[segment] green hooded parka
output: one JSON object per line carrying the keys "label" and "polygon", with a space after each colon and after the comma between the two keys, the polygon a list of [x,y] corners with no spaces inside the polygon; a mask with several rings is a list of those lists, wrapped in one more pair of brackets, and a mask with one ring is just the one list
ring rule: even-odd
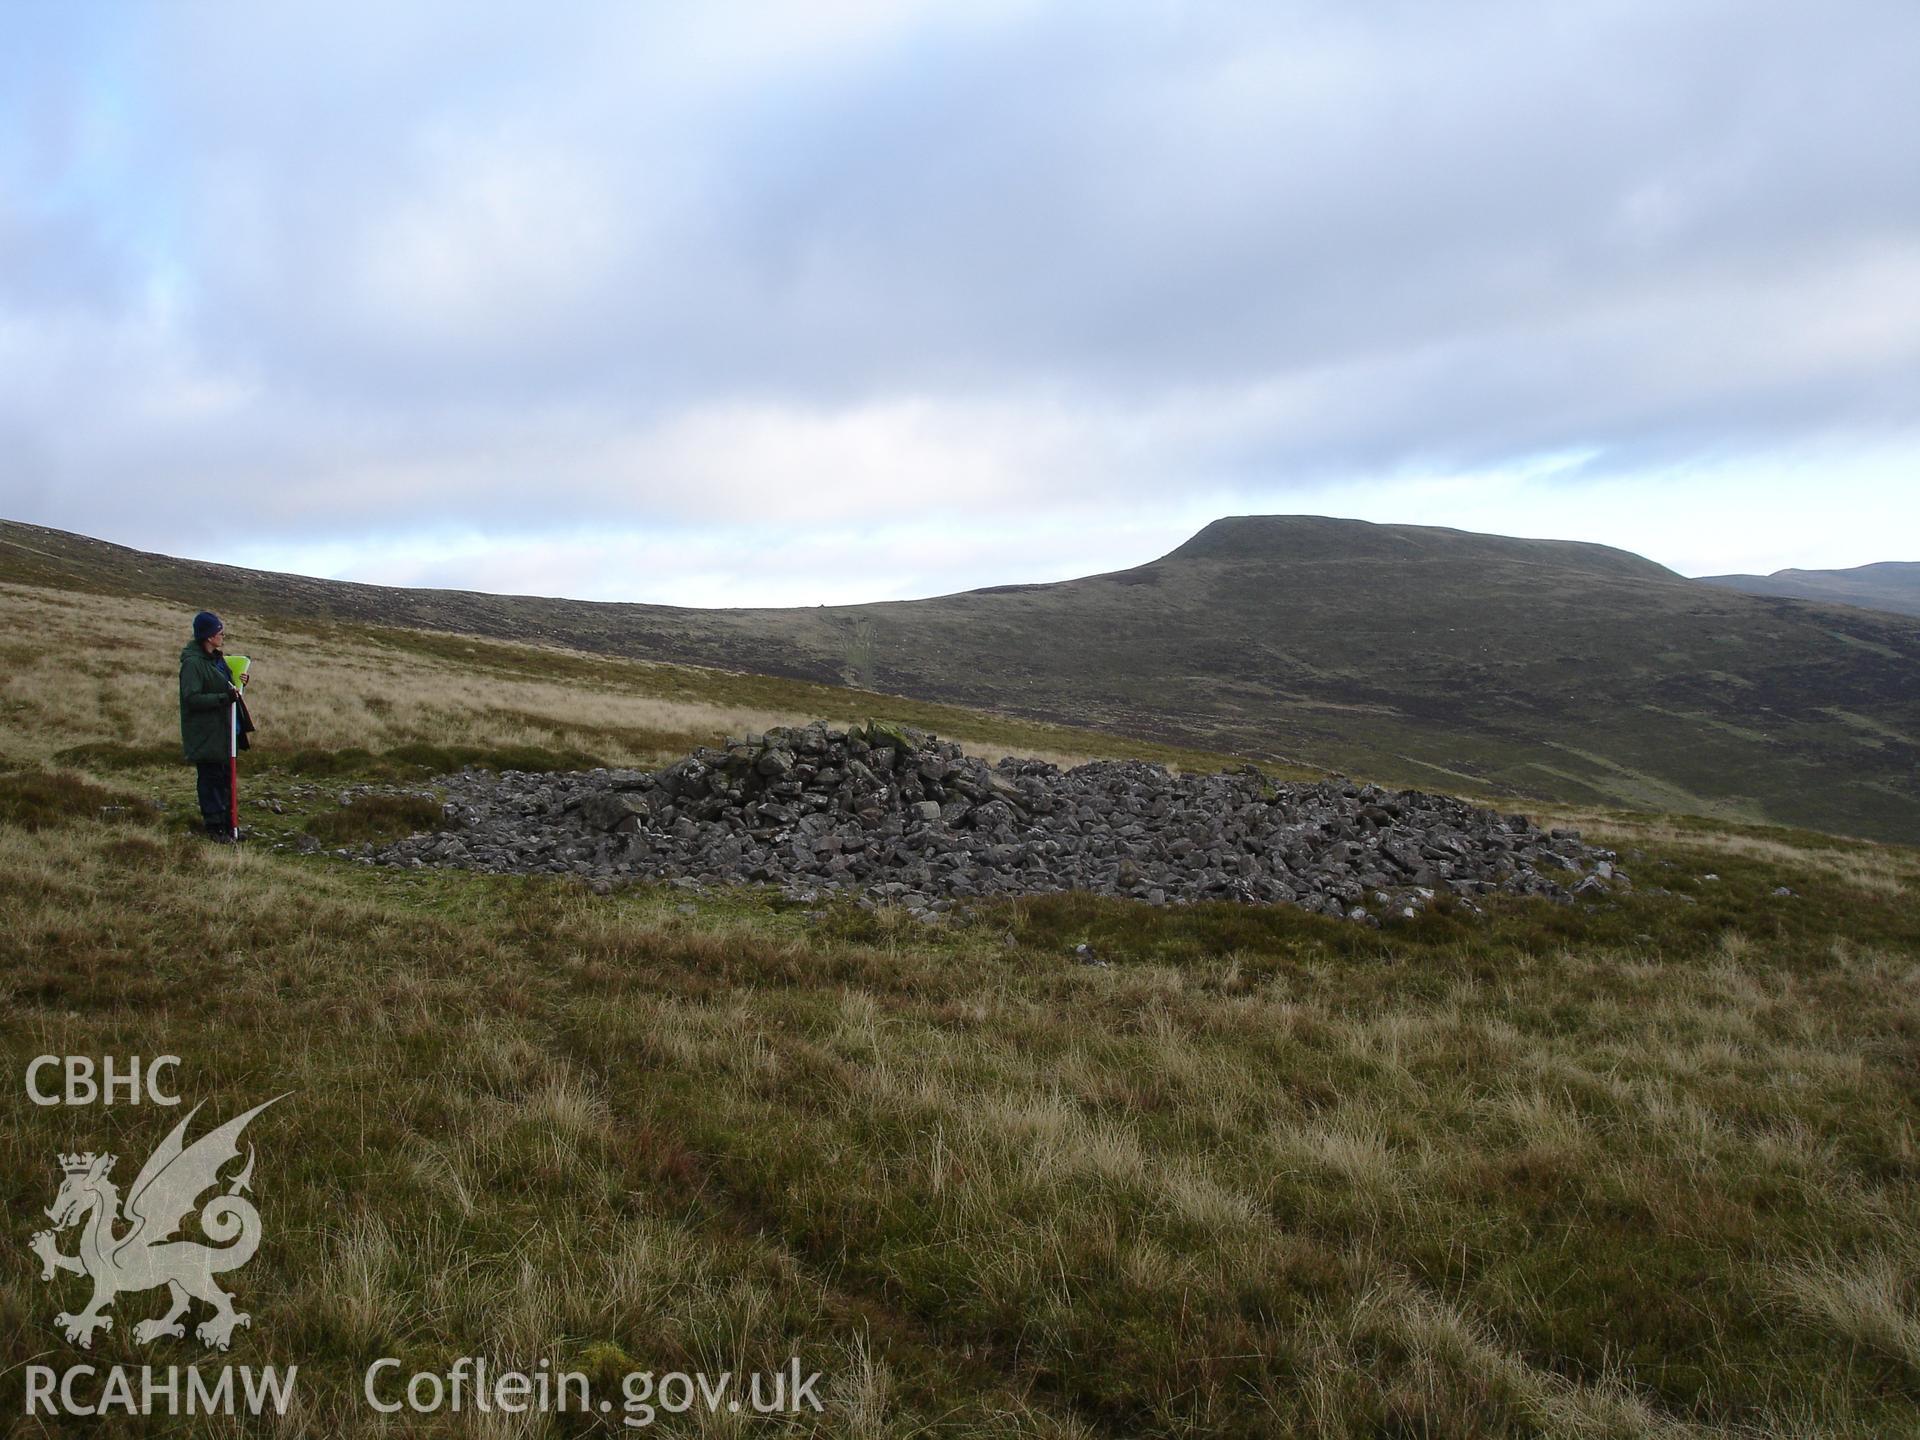
{"label": "green hooded parka", "polygon": [[180,715],[184,761],[194,763],[226,760],[230,753],[230,722],[229,715],[231,676],[223,656],[207,653],[198,640],[185,645],[180,656]]}

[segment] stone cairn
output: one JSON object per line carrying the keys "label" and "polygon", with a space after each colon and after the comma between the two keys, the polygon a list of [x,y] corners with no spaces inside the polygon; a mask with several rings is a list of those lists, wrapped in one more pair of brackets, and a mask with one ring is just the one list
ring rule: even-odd
{"label": "stone cairn", "polygon": [[631,881],[668,881],[690,887],[742,883],[778,885],[790,900],[810,902],[841,892],[865,905],[894,904],[926,919],[974,898],[1079,890],[1164,904],[1212,900],[1286,904],[1363,923],[1410,916],[1440,893],[1473,910],[1474,897],[1498,893],[1565,900],[1627,885],[1612,852],[1585,846],[1573,830],[1544,832],[1522,816],[1499,814],[1449,797],[1348,782],[1272,783],[1253,766],[1212,775],[1187,775],[1139,761],[1097,761],[1066,770],[1046,762],[1008,758],[993,766],[910,726],[871,721],[844,731],[823,724],[775,729],[695,753],[656,772],[610,769],[561,774],[462,772],[446,781],[445,828],[360,854],[378,865],[573,875],[602,890]]}

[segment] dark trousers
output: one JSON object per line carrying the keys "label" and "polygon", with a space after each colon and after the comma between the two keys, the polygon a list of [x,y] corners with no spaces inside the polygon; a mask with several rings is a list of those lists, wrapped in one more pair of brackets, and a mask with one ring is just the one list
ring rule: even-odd
{"label": "dark trousers", "polygon": [[231,829],[231,808],[230,761],[224,760],[197,762],[197,789],[199,806],[207,829],[225,832]]}

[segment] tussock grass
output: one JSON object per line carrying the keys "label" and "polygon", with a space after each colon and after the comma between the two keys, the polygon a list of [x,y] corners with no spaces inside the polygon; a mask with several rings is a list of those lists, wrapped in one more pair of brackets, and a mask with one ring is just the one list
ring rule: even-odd
{"label": "tussock grass", "polygon": [[308,823],[307,830],[317,838],[335,845],[371,840],[389,840],[433,829],[442,823],[441,806],[433,800],[415,795],[366,794],[359,797],[350,805],[318,815]]}
{"label": "tussock grass", "polygon": [[[120,862],[121,828],[85,818],[38,830],[0,824],[0,899],[18,920],[0,940],[9,1054],[186,1051],[190,1094],[229,1109],[284,1088],[297,1093],[257,1139],[273,1241],[246,1273],[255,1322],[237,1356],[302,1364],[313,1424],[371,1434],[351,1399],[359,1367],[378,1354],[550,1357],[571,1366],[773,1368],[795,1348],[833,1375],[834,1434],[1655,1435],[1900,1433],[1920,1395],[1911,1352],[1919,1179],[1905,1048],[1920,1025],[1910,915],[1810,874],[1797,923],[1766,908],[1774,870],[1727,867],[1719,883],[1739,922],[1649,945],[1664,902],[1630,899],[1614,918],[1623,940],[1568,945],[1546,913],[1518,905],[1479,931],[1357,935],[1334,922],[1255,923],[1242,911],[1151,912],[1082,896],[1007,904],[942,933],[864,917],[815,924],[742,894],[689,904],[671,890],[600,899],[556,883],[362,870],[158,838],[145,866]],[[45,1204],[54,1149],[110,1143],[137,1154],[155,1127],[134,1111],[33,1113],[12,1093],[0,1144],[10,1214]],[[20,1269],[0,1284],[0,1308],[37,1338],[50,1292]],[[1076,965],[1068,941],[1089,933],[1113,965]],[[124,1337],[106,1337],[99,1358],[136,1358]],[[1840,946],[1828,912],[1855,918]]]}
{"label": "tussock grass", "polygon": [[1875,1249],[1851,1259],[1822,1252],[1780,1266],[1775,1276],[1781,1297],[1817,1324],[1860,1346],[1883,1355],[1905,1366],[1910,1374],[1920,1375],[1920,1256]]}
{"label": "tussock grass", "polygon": [[0,773],[0,822],[31,831],[66,823],[83,816],[141,821],[154,819],[154,807],[144,797],[118,790],[109,790],[73,773],[31,770]]}

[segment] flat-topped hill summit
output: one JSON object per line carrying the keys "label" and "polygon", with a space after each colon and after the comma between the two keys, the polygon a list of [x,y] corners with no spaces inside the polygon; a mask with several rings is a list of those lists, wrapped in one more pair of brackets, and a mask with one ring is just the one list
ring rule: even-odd
{"label": "flat-topped hill summit", "polygon": [[1639,556],[1601,546],[1302,516],[1220,519],[1160,559],[1108,574],[899,602],[783,609],[711,610],[359,585],[171,559],[31,526],[0,524],[0,578],[124,588],[186,605],[421,627],[823,681],[1308,764],[1425,787],[1703,813],[1911,841],[1920,828],[1920,619],[1748,594],[1686,579]]}
{"label": "flat-topped hill summit", "polygon": [[1634,553],[1593,543],[1494,536],[1440,527],[1380,524],[1315,516],[1237,516],[1213,521],[1163,558],[1168,562],[1205,560],[1250,562],[1257,565],[1382,563],[1397,566],[1474,566],[1535,564],[1551,568],[1662,581],[1682,580],[1675,572]]}

